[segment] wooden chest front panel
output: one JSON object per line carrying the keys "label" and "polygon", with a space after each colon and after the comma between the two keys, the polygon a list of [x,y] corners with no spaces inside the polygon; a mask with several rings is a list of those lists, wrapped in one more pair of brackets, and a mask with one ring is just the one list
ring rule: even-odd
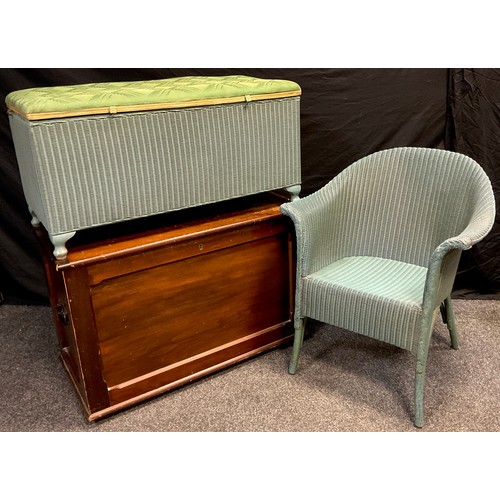
{"label": "wooden chest front panel", "polygon": [[218,351],[226,349],[249,335],[261,336],[268,328],[279,329],[290,320],[289,272],[287,259],[282,258],[288,253],[288,241],[284,233],[211,252],[205,252],[203,243],[198,240],[193,243],[200,254],[154,267],[127,272],[126,258],[121,264],[122,276],[108,278],[91,287],[91,293],[100,347],[104,378],[109,388],[111,401],[115,403],[129,397],[136,386],[140,392],[150,390],[210,366],[210,358]]}

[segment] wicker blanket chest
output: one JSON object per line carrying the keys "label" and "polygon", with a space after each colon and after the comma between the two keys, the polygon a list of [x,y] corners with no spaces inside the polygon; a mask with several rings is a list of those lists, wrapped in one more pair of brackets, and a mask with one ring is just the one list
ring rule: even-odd
{"label": "wicker blanket chest", "polygon": [[[265,195],[257,195],[260,202],[249,204],[247,200],[234,200],[213,206],[186,210],[181,214],[164,214],[141,221],[141,227],[148,226],[146,231],[136,232],[129,227],[124,235],[120,232],[135,222],[83,231],[69,242],[67,260],[55,260],[46,231],[41,227],[34,229],[41,244],[63,364],[82,402],[89,420],[97,419],[289,341],[293,333],[292,321],[294,286],[291,224],[279,211],[280,200],[259,199]],[[99,233],[105,231],[114,237],[103,241]]]}
{"label": "wicker blanket chest", "polygon": [[42,222],[53,244],[55,257],[62,259],[66,256],[66,243],[78,230],[283,188],[297,195],[300,188],[300,88],[296,83],[284,80],[269,80],[236,75],[223,77],[185,77],[139,82],[120,82],[28,89],[12,92],[5,98],[24,192],[35,225]]}

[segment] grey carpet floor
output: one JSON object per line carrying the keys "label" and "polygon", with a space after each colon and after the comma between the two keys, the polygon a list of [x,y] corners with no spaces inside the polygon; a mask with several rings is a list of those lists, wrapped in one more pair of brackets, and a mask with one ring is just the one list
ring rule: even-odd
{"label": "grey carpet floor", "polygon": [[[21,432],[149,432],[380,432],[421,432],[412,425],[414,361],[410,353],[346,331],[316,322],[310,322],[297,373],[293,377],[286,372],[292,346],[276,349],[94,423],[88,423],[75,393],[58,359],[58,347],[49,307],[2,305],[0,309],[0,431]],[[457,352],[448,347],[448,331],[438,318],[430,349],[425,393],[426,413],[425,431],[495,432],[500,430],[500,301],[453,300],[461,345]]]}

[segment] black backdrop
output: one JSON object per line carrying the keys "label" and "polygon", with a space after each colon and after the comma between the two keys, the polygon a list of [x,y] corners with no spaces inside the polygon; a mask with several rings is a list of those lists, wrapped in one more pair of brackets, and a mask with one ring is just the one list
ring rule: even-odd
{"label": "black backdrop", "polygon": [[[313,192],[354,161],[375,151],[398,146],[417,146],[443,148],[466,153],[480,163],[490,176],[498,201],[500,184],[500,72],[493,69],[349,69],[214,69],[149,69],[0,69],[0,289],[7,303],[30,304],[48,304],[48,293],[36,242],[31,232],[30,219],[24,199],[5,107],[5,97],[9,92],[23,88],[96,82],[141,80],[193,75],[245,74],[258,77],[295,80],[302,87],[301,112],[303,196]],[[455,297],[500,298],[500,233],[497,220],[494,228],[485,240],[463,255],[455,285]]]}

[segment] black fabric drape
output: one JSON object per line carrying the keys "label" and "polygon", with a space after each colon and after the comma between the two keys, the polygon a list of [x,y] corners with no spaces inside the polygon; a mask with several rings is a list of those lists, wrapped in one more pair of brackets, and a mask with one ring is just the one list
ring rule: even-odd
{"label": "black fabric drape", "polygon": [[[500,69],[453,69],[449,71],[448,110],[445,148],[465,154],[476,160],[483,168],[490,178],[497,203],[497,214],[500,197]],[[500,293],[500,227],[497,215],[493,228],[484,240],[463,254],[455,285],[456,291],[454,295],[463,297],[480,294],[495,297]]]}
{"label": "black fabric drape", "polygon": [[[443,69],[339,69],[245,68],[157,69],[142,69],[0,69],[0,288],[8,302],[29,303],[47,303],[48,293],[36,242],[32,234],[19,176],[4,100],[9,92],[23,88],[96,82],[141,80],[193,75],[216,75],[245,74],[257,77],[289,79],[298,82],[302,89],[301,112],[301,135],[303,196],[318,189],[354,161],[375,151],[398,146],[453,147],[451,125],[454,112],[448,97],[452,87],[449,82],[450,71]],[[467,282],[465,286],[473,292],[492,291],[498,275],[488,284],[484,285],[492,276],[485,271],[477,282]],[[475,269],[479,266],[498,269],[497,258],[484,263],[482,250],[475,253],[474,262],[467,262],[468,268]],[[483,116],[489,116],[490,110],[482,109]],[[498,162],[490,168],[497,169]],[[455,122],[455,131],[460,128]]]}

